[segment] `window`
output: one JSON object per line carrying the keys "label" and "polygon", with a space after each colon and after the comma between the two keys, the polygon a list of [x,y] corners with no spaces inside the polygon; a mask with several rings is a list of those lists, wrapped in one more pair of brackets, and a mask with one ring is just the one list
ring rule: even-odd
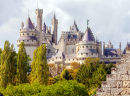
{"label": "window", "polygon": [[48,49],[48,55],[51,51],[51,49]]}
{"label": "window", "polygon": [[93,55],[93,53],[90,54]]}
{"label": "window", "polygon": [[80,54],[83,55],[83,53]]}
{"label": "window", "polygon": [[85,54],[88,55],[88,53]]}
{"label": "window", "polygon": [[29,42],[29,40],[26,41]]}
{"label": "window", "polygon": [[83,47],[84,49],[84,46]]}
{"label": "window", "polygon": [[88,46],[85,47],[88,48]]}
{"label": "window", "polygon": [[33,36],[33,33],[32,34]]}
{"label": "window", "polygon": [[72,49],[73,54],[74,53],[74,49]]}
{"label": "window", "polygon": [[29,35],[29,33],[26,34]]}
{"label": "window", "polygon": [[45,40],[46,42],[46,37]]}
{"label": "window", "polygon": [[57,60],[57,57],[56,58]]}
{"label": "window", "polygon": [[24,36],[24,33],[23,34]]}
{"label": "window", "polygon": [[33,40],[32,41],[33,43]]}
{"label": "window", "polygon": [[92,48],[92,46],[89,47]]}
{"label": "window", "polygon": [[60,58],[61,60],[61,57]]}

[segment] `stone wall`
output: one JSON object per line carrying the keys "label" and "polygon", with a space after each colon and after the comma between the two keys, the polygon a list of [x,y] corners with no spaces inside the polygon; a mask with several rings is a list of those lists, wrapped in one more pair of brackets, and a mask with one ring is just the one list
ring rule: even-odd
{"label": "stone wall", "polygon": [[113,67],[111,70],[111,74],[107,74],[106,79],[106,81],[102,81],[101,88],[98,88],[96,93],[98,93],[94,96],[130,96],[130,54],[125,54],[124,56],[123,54],[120,62],[116,64],[116,67]]}

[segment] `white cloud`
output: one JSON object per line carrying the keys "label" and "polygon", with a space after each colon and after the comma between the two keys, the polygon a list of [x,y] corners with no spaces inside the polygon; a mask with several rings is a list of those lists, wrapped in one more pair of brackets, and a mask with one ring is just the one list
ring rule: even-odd
{"label": "white cloud", "polygon": [[[46,18],[46,22],[47,26],[51,26],[51,20],[55,11],[56,15],[57,20],[58,18],[58,38],[60,37],[61,33],[61,31],[68,31],[70,25],[71,27],[75,18],[79,29],[83,32],[85,32],[86,28],[86,23],[87,19],[90,19],[90,23],[89,25],[94,35],[98,37],[100,41],[105,41],[107,44],[109,40],[111,40],[115,47],[119,48],[118,47],[119,42],[122,42],[122,48],[123,50],[128,39],[130,42],[129,38],[130,34],[130,26],[129,28],[130,22],[130,14],[129,7],[130,1],[128,0],[39,0],[38,7],[43,10],[43,18]],[[36,26],[36,17],[35,10],[37,7],[37,0],[18,0],[20,1],[14,0],[2,0],[4,1],[0,1],[0,12],[2,13],[0,17],[0,34],[1,42],[0,47],[4,46],[4,41],[8,39],[9,41],[15,45],[16,48],[16,43],[19,36],[19,30],[21,26],[21,22],[25,22],[27,18],[28,14],[28,8],[29,10],[29,15],[31,19],[35,24]]]}

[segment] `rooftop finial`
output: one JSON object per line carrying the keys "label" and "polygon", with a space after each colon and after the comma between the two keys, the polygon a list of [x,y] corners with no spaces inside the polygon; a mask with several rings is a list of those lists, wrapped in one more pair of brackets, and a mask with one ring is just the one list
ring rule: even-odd
{"label": "rooftop finial", "polygon": [[90,19],[88,20],[87,18],[87,29],[89,24]]}

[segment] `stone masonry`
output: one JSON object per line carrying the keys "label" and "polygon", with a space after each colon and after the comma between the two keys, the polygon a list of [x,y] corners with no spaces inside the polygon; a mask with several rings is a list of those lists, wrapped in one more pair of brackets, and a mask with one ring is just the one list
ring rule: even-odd
{"label": "stone masonry", "polygon": [[127,53],[128,54],[123,54],[121,58],[121,61],[115,65],[117,66],[115,68],[114,66],[111,70],[111,74],[107,74],[106,79],[106,81],[102,81],[101,88],[98,88],[96,93],[98,93],[94,96],[130,96],[130,52],[129,54]]}

